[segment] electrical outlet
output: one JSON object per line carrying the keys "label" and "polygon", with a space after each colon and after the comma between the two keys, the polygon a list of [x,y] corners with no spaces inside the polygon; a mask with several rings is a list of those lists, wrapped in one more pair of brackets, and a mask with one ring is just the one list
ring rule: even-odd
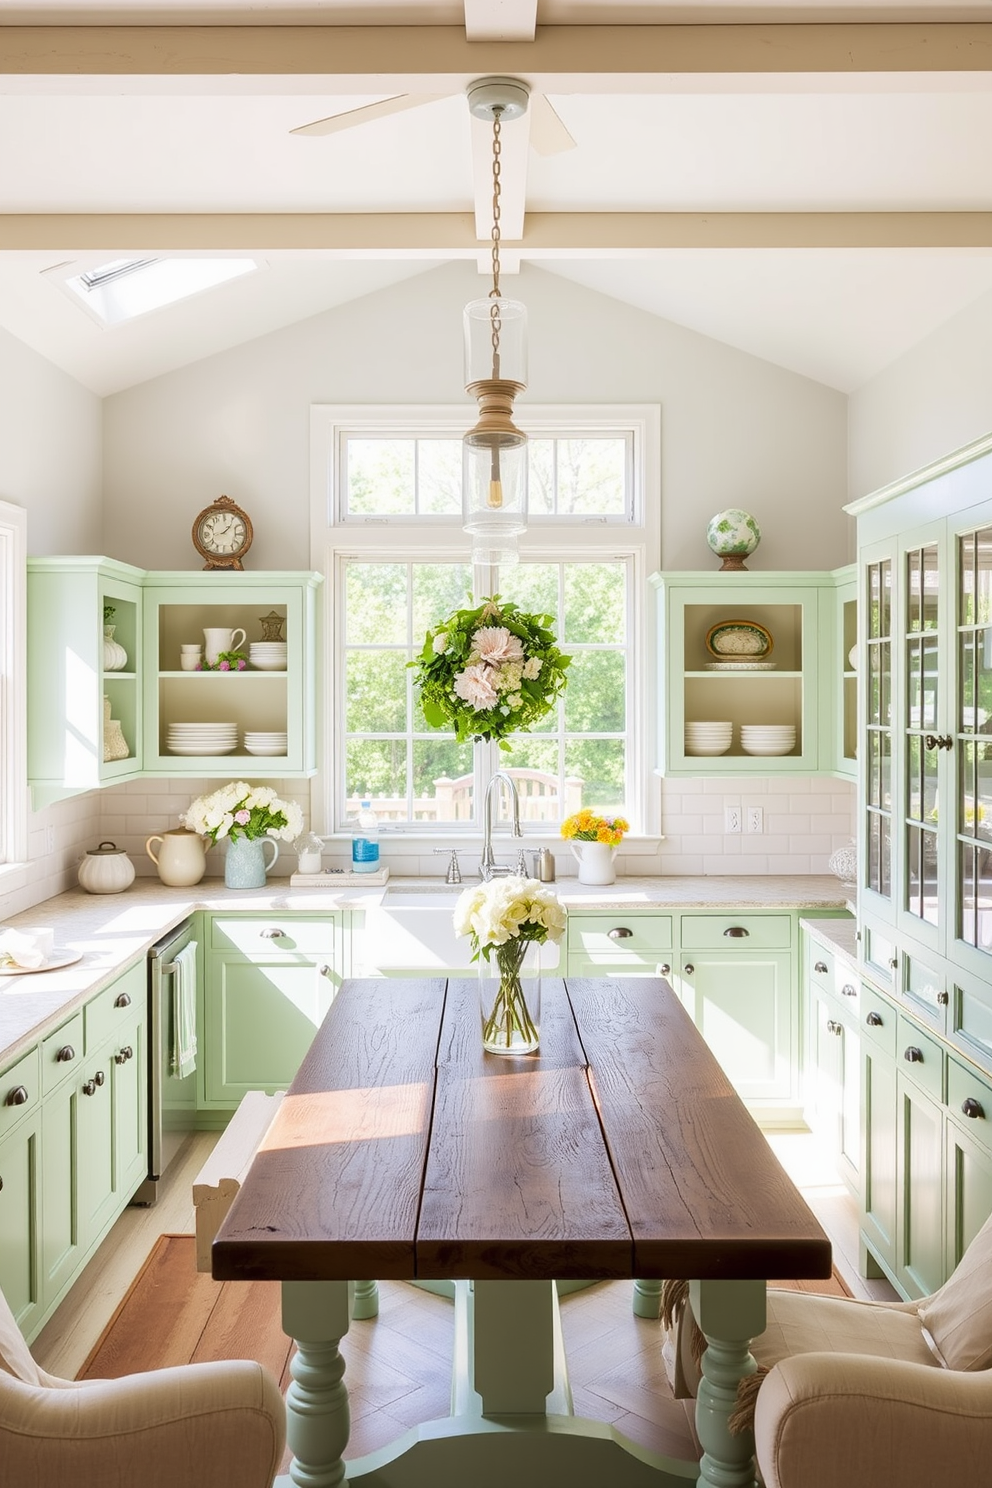
{"label": "electrical outlet", "polygon": [[725,833],[740,833],[742,830],[742,816],[740,806],[725,806]]}
{"label": "electrical outlet", "polygon": [[763,832],[763,808],[759,806],[749,806],[746,810],[746,831],[750,834],[759,834]]}

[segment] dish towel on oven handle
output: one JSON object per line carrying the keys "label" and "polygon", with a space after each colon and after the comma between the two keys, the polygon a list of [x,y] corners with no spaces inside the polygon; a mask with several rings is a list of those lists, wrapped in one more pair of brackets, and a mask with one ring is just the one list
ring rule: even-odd
{"label": "dish towel on oven handle", "polygon": [[172,1010],[172,1040],[170,1052],[170,1072],[173,1077],[182,1079],[195,1072],[197,1047],[196,1028],[196,963],[197,941],[190,941],[173,957]]}

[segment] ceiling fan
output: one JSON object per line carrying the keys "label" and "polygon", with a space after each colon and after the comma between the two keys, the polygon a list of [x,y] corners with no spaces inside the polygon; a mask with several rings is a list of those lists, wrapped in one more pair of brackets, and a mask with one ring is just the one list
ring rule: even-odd
{"label": "ceiling fan", "polygon": [[[522,80],[505,77],[485,77],[471,82],[466,90],[470,114],[491,123],[497,107],[501,110],[501,120],[508,121],[521,117],[531,105],[530,143],[540,155],[553,155],[575,147],[575,142],[546,96],[533,91]],[[291,134],[318,136],[346,130],[376,119],[417,107],[449,95],[439,94],[400,94],[294,128]]]}

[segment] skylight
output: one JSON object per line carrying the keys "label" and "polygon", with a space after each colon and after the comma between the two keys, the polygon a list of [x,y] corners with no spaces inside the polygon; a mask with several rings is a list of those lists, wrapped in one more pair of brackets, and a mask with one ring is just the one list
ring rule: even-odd
{"label": "skylight", "polygon": [[103,325],[114,326],[254,271],[260,265],[252,258],[146,258],[128,259],[122,258],[108,261],[78,274],[62,277],[61,281]]}

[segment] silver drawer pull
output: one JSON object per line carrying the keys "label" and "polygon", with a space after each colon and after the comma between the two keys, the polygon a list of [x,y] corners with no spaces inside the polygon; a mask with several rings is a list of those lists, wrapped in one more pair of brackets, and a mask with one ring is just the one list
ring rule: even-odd
{"label": "silver drawer pull", "polygon": [[660,965],[659,970],[660,974],[667,977],[671,971],[671,967],[669,963],[664,963]]}
{"label": "silver drawer pull", "polygon": [[724,930],[723,935],[730,938],[744,938],[748,937],[750,932],[745,927],[739,926],[731,926]]}
{"label": "silver drawer pull", "polygon": [[883,1019],[877,1011],[871,1009],[866,1016],[866,1025],[873,1027],[879,1027],[883,1026]]}
{"label": "silver drawer pull", "polygon": [[55,1056],[56,1062],[70,1062],[76,1058],[74,1047],[68,1044],[58,1049]]}
{"label": "silver drawer pull", "polygon": [[857,988],[852,984],[844,984],[841,989],[841,993],[846,997],[855,997],[858,995]]}
{"label": "silver drawer pull", "polygon": [[621,926],[612,928],[607,932],[608,937],[617,940],[629,938],[635,933],[629,928]]}
{"label": "silver drawer pull", "polygon": [[916,1046],[908,1046],[904,1052],[904,1058],[907,1062],[914,1063],[924,1063],[924,1056],[922,1050]]}
{"label": "silver drawer pull", "polygon": [[814,964],[814,972],[821,975],[825,975],[828,974],[829,969],[826,963],[822,961],[816,961]]}
{"label": "silver drawer pull", "polygon": [[968,1097],[963,1102],[961,1108],[963,1114],[967,1117],[974,1119],[984,1118],[985,1113],[982,1105],[978,1100],[973,1097]]}
{"label": "silver drawer pull", "polygon": [[333,969],[330,965],[324,964],[319,967],[319,974],[325,978],[329,978],[333,976]]}
{"label": "silver drawer pull", "polygon": [[131,997],[125,992],[121,992],[117,997],[113,1004],[115,1008],[125,1008],[131,1005]]}
{"label": "silver drawer pull", "polygon": [[683,970],[685,975],[692,975],[695,969],[694,964],[690,963],[685,963]]}
{"label": "silver drawer pull", "polygon": [[259,932],[261,938],[272,939],[281,938],[286,933],[283,929],[276,927],[264,929]]}
{"label": "silver drawer pull", "polygon": [[27,1103],[29,1099],[29,1093],[24,1085],[19,1085],[11,1090],[7,1095],[5,1101],[5,1105],[10,1106],[16,1106]]}
{"label": "silver drawer pull", "polygon": [[842,1034],[843,1030],[842,1025],[838,1022],[834,1020],[828,1020],[826,1024],[827,1029],[832,1035],[839,1036]]}

